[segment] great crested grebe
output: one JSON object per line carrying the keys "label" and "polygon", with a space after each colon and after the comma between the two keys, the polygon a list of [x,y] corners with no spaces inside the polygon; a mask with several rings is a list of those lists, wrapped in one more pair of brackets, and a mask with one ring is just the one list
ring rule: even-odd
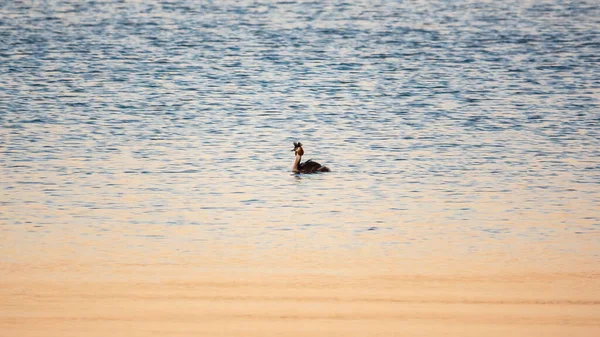
{"label": "great crested grebe", "polygon": [[318,163],[311,160],[301,163],[301,158],[304,153],[301,142],[294,142],[294,149],[291,151],[294,151],[296,156],[293,167],[292,171],[295,173],[304,173],[304,174],[320,172],[330,172],[330,169]]}

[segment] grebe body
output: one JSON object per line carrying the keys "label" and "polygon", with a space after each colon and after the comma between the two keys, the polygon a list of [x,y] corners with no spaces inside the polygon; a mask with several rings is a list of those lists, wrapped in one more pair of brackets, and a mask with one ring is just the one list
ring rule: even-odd
{"label": "grebe body", "polygon": [[294,142],[294,149],[291,151],[294,151],[296,156],[294,164],[292,170],[294,173],[298,173],[307,174],[321,172],[330,172],[329,168],[311,160],[305,162],[301,162],[301,158],[304,153],[301,142]]}

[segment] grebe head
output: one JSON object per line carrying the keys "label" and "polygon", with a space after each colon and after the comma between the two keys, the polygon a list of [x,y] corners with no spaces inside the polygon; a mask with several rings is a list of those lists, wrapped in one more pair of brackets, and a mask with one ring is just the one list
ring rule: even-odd
{"label": "grebe head", "polygon": [[299,142],[294,142],[294,149],[290,151],[294,151],[296,155],[302,156],[304,153],[302,146],[303,145]]}

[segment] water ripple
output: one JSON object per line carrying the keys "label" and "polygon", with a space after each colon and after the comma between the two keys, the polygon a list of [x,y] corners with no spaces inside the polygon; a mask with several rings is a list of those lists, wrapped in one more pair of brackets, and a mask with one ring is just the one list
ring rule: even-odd
{"label": "water ripple", "polygon": [[[175,234],[146,234],[138,226],[173,225],[206,228],[200,235],[219,241],[244,240],[240,234],[274,230],[283,242],[299,240],[294,231],[327,231],[330,237],[352,242],[322,245],[329,247],[357,247],[364,243],[364,235],[379,237],[386,251],[396,244],[419,251],[414,235],[443,237],[447,231],[491,238],[500,251],[505,240],[528,239],[554,243],[546,249],[564,249],[571,241],[598,246],[600,163],[600,116],[598,106],[600,82],[600,7],[596,1],[545,2],[395,1],[314,2],[294,1],[223,1],[204,3],[185,1],[106,1],[11,1],[0,4],[0,150],[2,225],[44,223],[44,230],[71,225],[83,232],[89,224],[118,233],[121,226],[136,228],[135,238],[174,244],[182,239]],[[331,175],[292,176],[291,142],[303,141],[308,157],[332,167]],[[465,237],[469,251],[481,249],[478,239]],[[566,235],[565,245],[555,243]]]}

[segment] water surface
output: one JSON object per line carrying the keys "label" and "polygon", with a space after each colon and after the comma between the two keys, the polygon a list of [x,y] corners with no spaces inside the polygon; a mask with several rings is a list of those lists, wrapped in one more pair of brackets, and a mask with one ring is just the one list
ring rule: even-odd
{"label": "water surface", "polygon": [[[541,265],[566,265],[575,260],[598,262],[600,247],[600,116],[598,105],[600,90],[600,5],[595,1],[214,1],[140,1],[7,1],[0,3],[0,214],[2,261],[13,262],[44,254],[66,259],[89,256],[111,263],[136,258],[143,262],[149,252],[159,252],[166,263],[174,256],[196,261],[208,256],[227,263],[239,259],[259,264],[268,256],[330,255],[404,260],[440,256],[459,260],[518,261]],[[306,156],[332,168],[332,173],[304,176],[291,174],[293,140],[304,143]]]}

